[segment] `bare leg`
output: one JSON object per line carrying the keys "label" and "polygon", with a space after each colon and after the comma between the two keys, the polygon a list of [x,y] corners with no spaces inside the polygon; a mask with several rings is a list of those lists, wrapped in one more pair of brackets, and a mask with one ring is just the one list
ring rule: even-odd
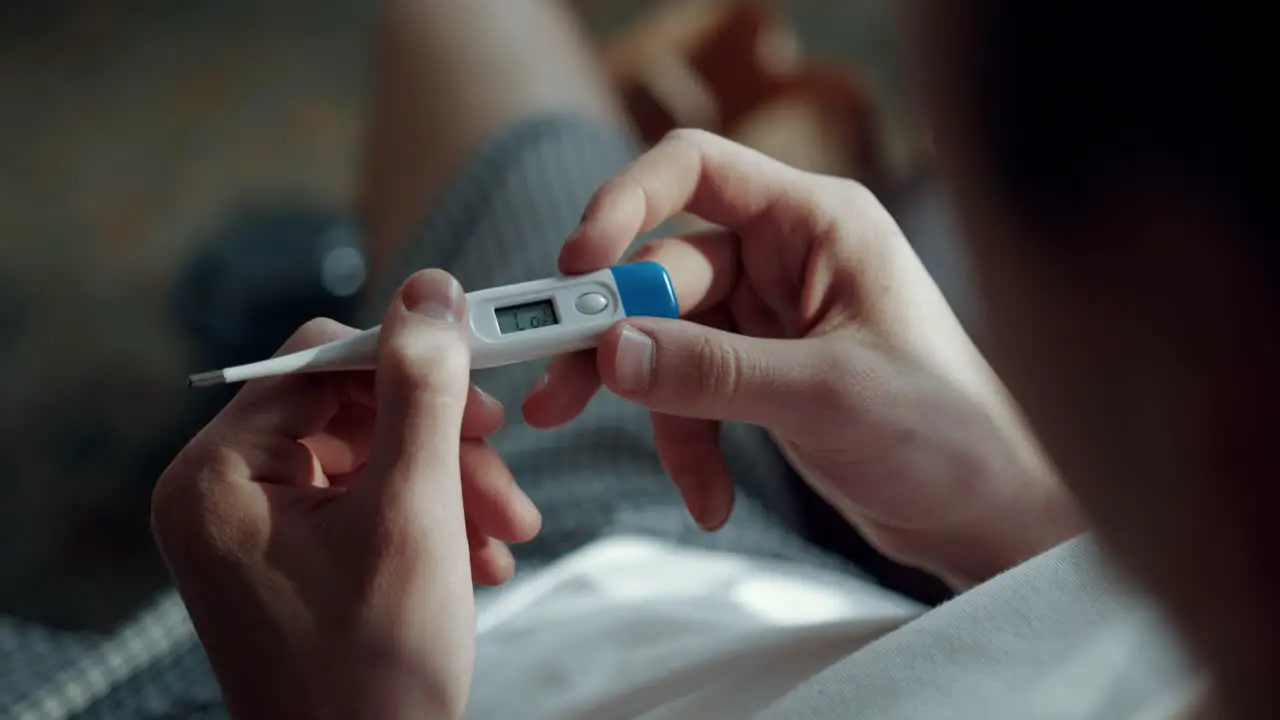
{"label": "bare leg", "polygon": [[[368,165],[360,197],[371,243],[374,290],[384,292],[409,269],[406,264],[444,264],[472,288],[500,285],[555,271],[554,256],[594,189],[633,160],[637,147],[614,128],[626,128],[584,39],[574,31],[570,13],[556,0],[388,0],[380,30]],[[832,562],[775,519],[793,509],[784,460],[756,427],[733,426],[722,440],[731,469],[743,490],[729,526],[713,536],[700,532],[688,517],[654,454],[647,412],[604,392],[573,425],[545,432],[513,421],[488,438],[542,512],[545,530],[534,541],[513,548],[522,563],[547,563],[593,539],[609,533],[644,534],[704,546],[823,564]],[[473,379],[514,411],[542,369],[540,362],[476,371]],[[496,130],[548,112],[576,114],[576,121],[550,123],[495,149],[494,162],[466,169],[466,162]]]}
{"label": "bare leg", "polygon": [[568,112],[618,123],[624,122],[588,42],[560,0],[386,0],[376,31],[373,92],[364,169],[357,195],[357,210],[364,223],[370,277],[380,277],[394,261],[430,203],[461,164],[487,137],[523,118],[551,112]]}

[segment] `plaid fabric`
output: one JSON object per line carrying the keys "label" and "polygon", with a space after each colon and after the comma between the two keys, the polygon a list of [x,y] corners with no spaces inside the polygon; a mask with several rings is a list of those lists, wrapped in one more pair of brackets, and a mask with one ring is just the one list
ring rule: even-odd
{"label": "plaid fabric", "polygon": [[172,710],[181,698],[196,698],[190,682],[204,679],[210,701],[217,699],[217,688],[204,660],[180,598],[169,592],[110,637],[60,633],[7,620],[0,630],[0,707],[6,708],[6,717],[39,720],[79,717],[161,717]]}
{"label": "plaid fabric", "polygon": [[[729,468],[741,490],[733,518],[719,533],[705,534],[692,523],[655,456],[647,414],[603,392],[576,422],[555,431],[533,431],[514,418],[491,440],[544,515],[544,530],[534,542],[512,548],[526,573],[608,533],[626,532],[766,557],[852,569],[808,544],[788,528],[796,520],[786,483],[787,467],[768,438],[757,428],[726,426],[721,442]],[[377,289],[366,324],[377,324],[377,313],[406,276],[421,267],[447,267],[468,288],[487,287],[553,275],[559,246],[576,224],[593,190],[635,157],[636,147],[622,132],[579,119],[553,117],[528,121],[509,130],[480,151],[435,208],[399,270]],[[10,621],[0,621],[0,716],[27,719],[224,717],[216,684],[179,598],[170,592],[109,638],[59,633]],[[476,382],[513,408],[542,371],[538,363],[476,372]]]}

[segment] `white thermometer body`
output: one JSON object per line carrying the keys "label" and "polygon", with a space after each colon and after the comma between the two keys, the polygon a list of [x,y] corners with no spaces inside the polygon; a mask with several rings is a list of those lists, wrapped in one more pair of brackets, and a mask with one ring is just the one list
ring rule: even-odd
{"label": "white thermometer body", "polygon": [[[593,348],[601,334],[621,318],[640,316],[677,318],[678,307],[672,283],[664,267],[651,261],[612,267],[584,275],[543,279],[471,292],[466,295],[473,369],[491,368]],[[296,353],[254,363],[191,376],[188,383],[194,387],[221,384],[295,373],[370,369],[375,368],[379,329],[375,327],[352,337]]]}

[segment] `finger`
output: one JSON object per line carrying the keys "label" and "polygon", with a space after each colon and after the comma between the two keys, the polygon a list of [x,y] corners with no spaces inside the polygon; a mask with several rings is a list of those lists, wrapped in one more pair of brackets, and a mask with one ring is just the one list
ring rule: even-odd
{"label": "finger", "polygon": [[[679,490],[693,518],[706,530],[713,531],[724,525],[731,513],[734,499],[734,489],[726,468],[720,446],[720,425],[719,421],[680,417],[654,412],[652,416],[656,448],[663,466]],[[691,322],[720,330],[732,331],[736,329],[735,323],[725,305],[717,305],[690,318]]]}
{"label": "finger", "polygon": [[[584,410],[601,386],[595,349],[554,358],[540,381],[527,396],[522,409],[526,422],[534,428],[554,428],[574,420]],[[717,306],[689,317],[690,321],[705,324],[723,329],[733,329],[732,320],[723,306]]]}
{"label": "finger", "polygon": [[500,541],[487,537],[483,537],[481,547],[472,549],[470,555],[472,582],[477,585],[488,586],[496,586],[504,584],[514,575],[515,561],[511,551]]}
{"label": "finger", "polygon": [[300,441],[312,450],[324,473],[331,477],[353,473],[367,462],[371,450],[376,412],[374,408],[360,403],[345,403],[335,415],[323,431]]}
{"label": "finger", "polygon": [[[347,403],[321,433],[299,441],[311,449],[319,463],[319,467],[333,485],[348,485],[369,459],[373,438],[373,430],[376,420],[376,408],[362,403]],[[463,448],[462,458],[464,479],[466,472],[466,449],[468,442],[484,446],[482,438],[495,431],[502,421],[502,407],[498,401],[472,385],[462,426]],[[509,527],[528,528],[528,521],[518,522],[511,519]],[[510,503],[509,512],[515,512],[517,499]]]}
{"label": "finger", "polygon": [[483,438],[495,432],[503,426],[505,419],[505,408],[499,400],[475,385],[471,385],[469,389],[460,432],[463,438]]}
{"label": "finger", "polygon": [[738,282],[741,273],[739,253],[740,243],[737,233],[724,229],[717,229],[698,234],[660,239],[643,245],[629,261],[654,261],[663,266],[671,279],[682,316],[697,314],[725,300]]}
{"label": "finger", "polygon": [[309,447],[298,441],[283,437],[270,436],[261,439],[247,447],[242,447],[235,456],[245,463],[245,473],[229,473],[228,477],[247,477],[254,482],[277,485],[324,487],[330,485],[319,461]]}
{"label": "finger", "polygon": [[[368,474],[360,487],[379,494],[396,506],[405,501],[428,503],[430,509],[461,522],[461,499],[459,461],[462,420],[469,392],[470,350],[462,328],[465,320],[465,296],[456,281],[444,271],[432,270],[416,273],[402,287],[386,313],[381,331],[376,376],[378,408]],[[405,507],[410,511],[424,512],[424,507]],[[435,523],[424,519],[423,524],[434,528]]]}
{"label": "finger", "polygon": [[655,442],[662,465],[678,489],[691,515],[700,526],[709,531],[719,529],[728,519],[731,513],[734,499],[734,488],[725,467],[720,447],[720,424],[716,421],[685,418],[653,412],[652,419]]}
{"label": "finger", "polygon": [[[733,232],[717,229],[705,233],[659,240],[644,246],[634,256],[633,261],[653,260],[664,266],[673,280],[679,306],[683,315],[697,314],[723,300],[731,291],[739,276],[738,241]],[[583,411],[600,387],[594,351],[589,350],[553,359],[539,383],[527,395],[522,407],[522,412],[527,423],[536,428],[552,428],[568,423]]]}
{"label": "finger", "polygon": [[514,570],[514,560],[508,548],[500,542],[488,536],[468,519],[465,524],[471,576],[473,585],[494,586],[502,584],[510,578]]}
{"label": "finger", "polygon": [[594,350],[588,350],[554,358],[548,365],[544,375],[527,396],[522,406],[522,413],[527,423],[534,428],[550,428],[560,426],[573,420],[585,409],[601,386]]}
{"label": "finger", "polygon": [[580,225],[565,243],[560,256],[560,270],[568,275],[589,272],[616,263],[633,240],[684,210],[733,231],[760,219],[767,211],[785,201],[796,200],[796,181],[804,174],[765,155],[715,135],[701,131],[680,130],[670,134],[628,168],[600,188],[589,203]]}
{"label": "finger", "polygon": [[468,522],[484,535],[508,542],[525,542],[535,537],[541,527],[541,517],[537,508],[516,483],[509,469],[492,447],[480,440],[466,440],[461,445],[460,464],[461,468],[463,505]]}
{"label": "finger", "polygon": [[[247,456],[254,458],[255,470],[260,479],[279,483],[316,485],[318,479],[326,477],[335,485],[346,485],[370,458],[377,404],[367,401],[365,390],[371,391],[373,374],[369,373],[352,373],[351,383],[343,383],[351,402],[341,402],[338,409],[321,431],[297,441],[277,436],[262,436],[246,442],[242,449]],[[473,385],[468,396],[461,432],[463,438],[483,438],[500,428],[504,420],[504,410],[500,402]],[[285,444],[299,442],[311,451],[317,464],[295,462],[301,457]],[[284,458],[272,458],[274,453],[286,452]]]}
{"label": "finger", "polygon": [[841,374],[832,375],[832,365],[823,340],[783,340],[754,338],[678,320],[639,318],[620,322],[602,336],[597,350],[598,370],[605,385],[615,393],[658,412],[696,418],[738,421],[770,426],[782,418],[790,420],[812,414],[814,403],[822,399],[823,383],[838,382]]}
{"label": "finger", "polygon": [[[351,373],[322,373],[296,375],[252,381],[246,384],[211,424],[239,436],[255,436],[269,433],[293,439],[300,439],[320,431],[338,410],[338,404],[345,391],[344,385],[352,382]],[[355,329],[328,319],[320,318],[305,323],[285,343],[275,355],[283,355],[342,339],[358,333]]]}
{"label": "finger", "polygon": [[[352,373],[351,381],[345,384],[348,402],[343,402],[323,430],[301,440],[315,455],[324,474],[332,479],[353,474],[367,462],[371,451],[376,413],[373,373]],[[501,402],[473,384],[469,390],[461,430],[462,438],[484,438],[499,429],[504,421],[505,412]]]}
{"label": "finger", "polygon": [[469,550],[473,553],[487,548],[489,537],[482,531],[467,517],[464,521],[467,543]]}

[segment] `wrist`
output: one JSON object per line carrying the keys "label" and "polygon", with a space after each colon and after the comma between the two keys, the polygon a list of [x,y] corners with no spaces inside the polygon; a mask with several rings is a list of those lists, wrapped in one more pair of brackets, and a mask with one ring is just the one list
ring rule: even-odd
{"label": "wrist", "polygon": [[322,714],[316,717],[343,718],[354,718],[370,720],[404,720],[426,718],[455,719],[463,716],[463,705],[449,701],[447,695],[435,688],[417,683],[415,678],[402,676],[377,679],[326,691],[328,696]]}
{"label": "wrist", "polygon": [[408,651],[401,647],[363,640],[344,644],[345,650],[329,652],[323,664],[330,671],[316,677],[317,692],[328,697],[326,715],[336,718],[367,718],[371,720],[397,720],[401,718],[461,718],[464,712],[470,683],[470,663],[465,663],[466,672],[459,671],[460,664],[453,657],[443,658]]}
{"label": "wrist", "polygon": [[942,545],[948,556],[935,572],[953,587],[964,589],[983,582],[1088,530],[1088,521],[1072,493],[1061,479],[1057,469],[1017,406],[999,381],[993,377],[993,394],[978,405],[987,407],[989,442],[972,443],[971,450],[977,449],[976,466],[978,474],[986,478],[984,499],[964,524],[963,529]]}
{"label": "wrist", "polygon": [[[268,647],[248,661],[218,662],[215,666],[226,705],[234,717],[255,718],[302,717],[343,719],[396,720],[403,718],[460,718],[465,709],[469,678],[457,678],[447,675],[450,665],[412,657],[388,648],[374,649],[365,644],[362,648],[328,646],[309,652],[273,653]],[[276,662],[258,662],[269,657]]]}
{"label": "wrist", "polygon": [[930,544],[937,550],[927,569],[959,591],[981,583],[1086,531],[1088,523],[1071,493],[1052,475],[1037,474],[1015,482],[1008,498],[1003,502],[992,503],[990,512],[968,524],[965,529],[947,533]]}

